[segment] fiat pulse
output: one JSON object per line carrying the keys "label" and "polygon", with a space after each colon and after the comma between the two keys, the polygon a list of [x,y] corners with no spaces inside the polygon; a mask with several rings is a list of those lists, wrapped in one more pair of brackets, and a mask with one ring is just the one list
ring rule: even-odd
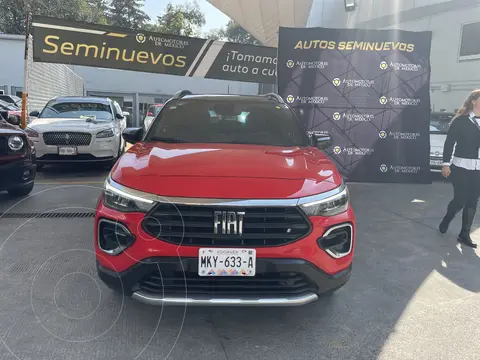
{"label": "fiat pulse", "polygon": [[296,116],[278,94],[256,96],[218,95],[193,95],[184,89],[165,103],[149,128],[127,128],[123,133],[123,139],[133,145],[112,168],[98,202],[95,223],[95,246],[99,276],[109,287],[146,304],[159,305],[294,306],[311,302],[342,287],[349,279],[355,243],[355,221],[347,187],[337,169],[321,150],[331,145],[330,136],[315,134],[308,136]]}

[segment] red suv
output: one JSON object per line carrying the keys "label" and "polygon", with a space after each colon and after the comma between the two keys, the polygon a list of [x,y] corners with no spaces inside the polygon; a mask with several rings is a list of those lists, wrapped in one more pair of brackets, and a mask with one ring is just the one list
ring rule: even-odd
{"label": "red suv", "polygon": [[279,95],[273,94],[261,96],[194,95],[182,90],[166,103],[146,133],[144,128],[132,128],[124,130],[123,139],[134,145],[122,156],[111,171],[98,204],[95,222],[95,243],[99,276],[108,286],[147,304],[238,305],[301,305],[316,300],[320,294],[331,293],[345,284],[350,277],[355,241],[355,221],[348,190],[336,168],[320,150],[331,145],[330,137],[325,135],[308,137],[295,115]]}

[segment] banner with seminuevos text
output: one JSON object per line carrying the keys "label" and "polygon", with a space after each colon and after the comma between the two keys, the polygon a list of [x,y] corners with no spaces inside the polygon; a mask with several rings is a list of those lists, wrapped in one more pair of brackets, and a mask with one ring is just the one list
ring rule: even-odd
{"label": "banner with seminuevos text", "polygon": [[277,48],[233,43],[126,29],[39,16],[34,16],[32,20],[33,50],[33,59],[38,62],[57,63],[126,70],[193,77],[192,76],[214,79],[271,84],[276,84]]}

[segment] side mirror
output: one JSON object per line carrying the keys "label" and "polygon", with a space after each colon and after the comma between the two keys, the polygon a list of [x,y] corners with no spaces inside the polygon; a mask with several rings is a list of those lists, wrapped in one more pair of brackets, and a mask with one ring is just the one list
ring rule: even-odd
{"label": "side mirror", "polygon": [[326,149],[332,145],[332,139],[330,135],[320,134],[313,134],[312,137],[312,141],[314,146],[321,150],[325,150]]}
{"label": "side mirror", "polygon": [[123,139],[127,142],[131,144],[134,144],[138,142],[142,139],[143,133],[144,133],[143,128],[127,128],[123,131],[122,135]]}
{"label": "side mirror", "polygon": [[116,112],[116,116],[115,116],[117,120],[122,120],[124,117],[124,115],[117,113]]}
{"label": "side mirror", "polygon": [[29,116],[36,117],[37,117],[41,114],[40,113],[39,111],[34,111],[30,112]]}
{"label": "side mirror", "polygon": [[126,111],[123,111],[122,114],[125,118],[126,117],[130,116],[130,113]]}
{"label": "side mirror", "polygon": [[8,122],[13,125],[18,126],[21,124],[21,117],[17,115],[10,114],[7,118],[7,122]]}

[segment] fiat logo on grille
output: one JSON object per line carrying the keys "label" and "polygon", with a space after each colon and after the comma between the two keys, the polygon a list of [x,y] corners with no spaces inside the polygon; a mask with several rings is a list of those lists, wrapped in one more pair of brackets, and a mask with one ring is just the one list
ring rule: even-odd
{"label": "fiat logo on grille", "polygon": [[223,211],[214,211],[214,225],[213,223],[214,230],[214,234],[220,234],[243,235],[243,229],[245,212]]}

